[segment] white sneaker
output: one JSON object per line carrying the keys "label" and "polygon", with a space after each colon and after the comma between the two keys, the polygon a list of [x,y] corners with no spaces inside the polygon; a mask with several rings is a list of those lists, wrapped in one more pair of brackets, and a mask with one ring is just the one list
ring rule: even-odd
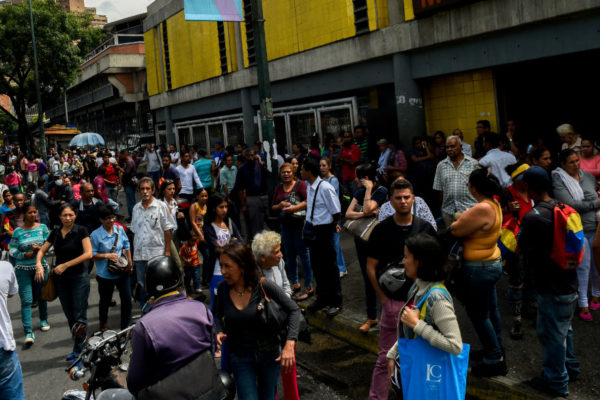
{"label": "white sneaker", "polygon": [[340,271],[339,275],[341,279],[342,278],[344,277],[349,274],[348,273],[347,271],[346,271]]}

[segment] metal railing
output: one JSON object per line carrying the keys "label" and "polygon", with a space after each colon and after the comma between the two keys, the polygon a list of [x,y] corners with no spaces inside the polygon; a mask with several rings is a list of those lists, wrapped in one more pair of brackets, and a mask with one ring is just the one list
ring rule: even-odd
{"label": "metal railing", "polygon": [[114,46],[127,44],[138,43],[143,43],[144,39],[143,34],[116,34],[118,35],[113,35],[99,46],[92,51],[85,55],[83,59],[83,64],[91,60],[103,52],[107,49]]}

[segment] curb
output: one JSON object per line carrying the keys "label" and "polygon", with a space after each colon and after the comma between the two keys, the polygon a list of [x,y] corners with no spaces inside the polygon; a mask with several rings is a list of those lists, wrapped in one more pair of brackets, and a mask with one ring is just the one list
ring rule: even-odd
{"label": "curb", "polygon": [[[372,330],[362,335],[358,330],[360,325],[344,316],[343,312],[334,318],[328,318],[323,310],[315,313],[305,312],[305,317],[310,326],[318,329],[349,343],[362,349],[377,355],[379,351],[377,331]],[[501,399],[508,400],[547,400],[549,397],[538,394],[519,382],[507,377],[481,378],[475,377],[469,374],[467,384],[467,398],[489,400]],[[344,387],[345,383],[334,375],[324,370],[320,366],[301,360],[300,365],[315,372],[323,381]],[[305,311],[308,303],[304,302],[298,305]]]}

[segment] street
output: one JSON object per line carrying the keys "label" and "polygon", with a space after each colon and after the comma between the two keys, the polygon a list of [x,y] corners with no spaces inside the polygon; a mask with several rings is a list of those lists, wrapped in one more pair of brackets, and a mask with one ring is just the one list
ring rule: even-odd
{"label": "street", "polygon": [[[313,345],[298,344],[298,384],[301,399],[318,400],[322,399],[343,400],[354,398],[364,398],[367,392],[370,379],[370,370],[374,362],[374,356],[322,333],[313,332]],[[24,338],[20,314],[20,303],[18,295],[8,300],[10,314],[17,344],[17,350],[22,366],[26,400],[41,400],[60,399],[64,391],[71,389],[81,389],[84,380],[71,381],[65,371],[69,364],[64,358],[72,349],[72,342],[65,318],[58,299],[50,303],[48,308],[51,330],[47,332],[40,332],[37,308],[33,312],[33,322],[36,338],[35,344],[29,348],[24,348]],[[89,327],[92,332],[98,329],[98,293],[96,280],[92,276],[88,313]],[[345,380],[351,377],[352,386],[340,387],[339,383],[323,383],[327,378],[315,374],[306,368],[317,364],[319,371],[343,372]],[[120,309],[118,305],[109,309],[109,327],[118,327]],[[344,354],[344,360],[339,364],[339,356],[335,357],[333,353]],[[139,311],[139,307],[134,307],[134,315]],[[114,299],[118,301],[118,294],[115,290]],[[280,387],[280,398],[284,398]],[[356,370],[361,371],[361,375],[357,375]]]}

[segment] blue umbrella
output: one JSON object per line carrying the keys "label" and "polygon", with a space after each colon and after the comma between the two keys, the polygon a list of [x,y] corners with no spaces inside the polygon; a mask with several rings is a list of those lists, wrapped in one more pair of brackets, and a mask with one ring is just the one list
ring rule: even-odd
{"label": "blue umbrella", "polygon": [[82,133],[77,135],[70,141],[69,146],[72,147],[81,147],[90,146],[105,145],[104,138],[100,134],[91,132]]}

